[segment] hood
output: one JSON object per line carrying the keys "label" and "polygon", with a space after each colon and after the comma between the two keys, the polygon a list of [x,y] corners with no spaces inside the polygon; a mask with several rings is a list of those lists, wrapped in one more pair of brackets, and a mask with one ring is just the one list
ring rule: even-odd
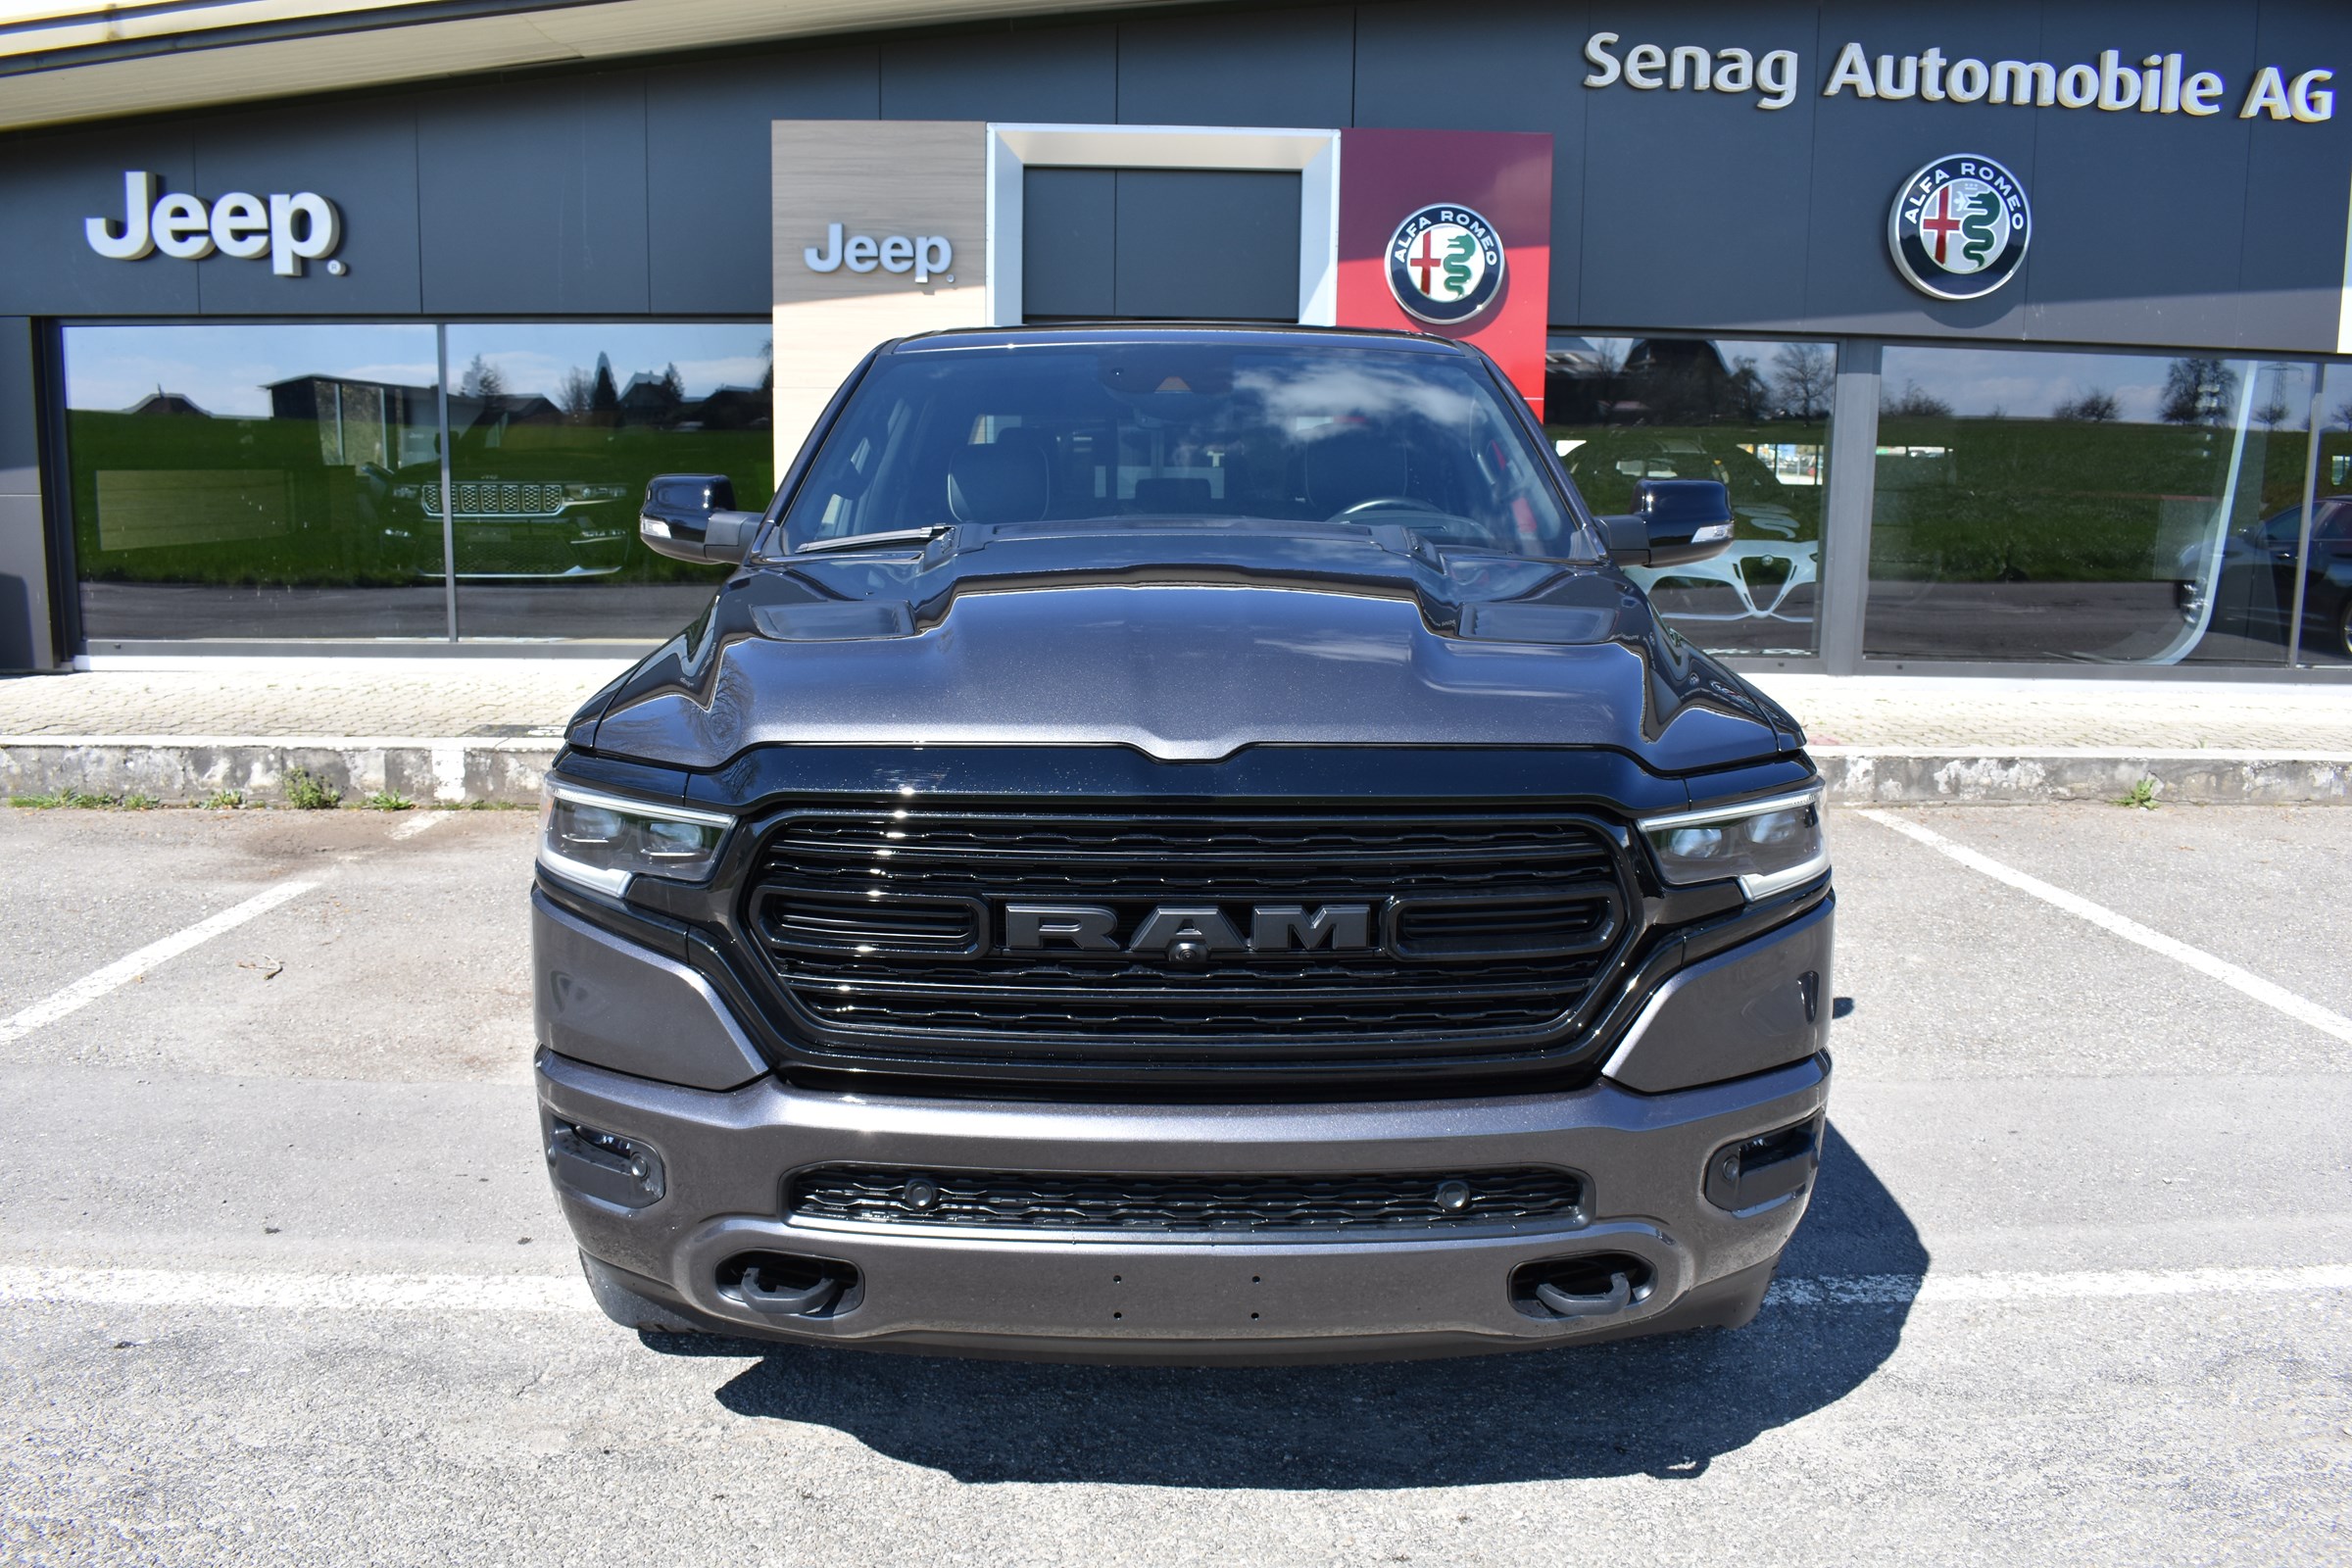
{"label": "hood", "polygon": [[1611,568],[1437,550],[1398,531],[1308,526],[1279,536],[1195,526],[1077,533],[959,529],[919,549],[792,558],[731,578],[703,618],[583,710],[571,742],[599,753],[702,771],[750,748],[782,744],[891,746],[1118,745],[1165,761],[1216,761],[1250,745],[1594,747],[1622,750],[1661,773],[1733,765],[1798,749],[1803,739],[1786,712],[1657,624],[1641,593]]}

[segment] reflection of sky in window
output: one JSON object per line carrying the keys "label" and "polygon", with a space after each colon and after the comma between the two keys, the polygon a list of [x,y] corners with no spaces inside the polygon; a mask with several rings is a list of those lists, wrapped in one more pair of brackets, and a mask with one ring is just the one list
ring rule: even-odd
{"label": "reflection of sky in window", "polygon": [[[1354,357],[1333,358],[1287,366],[1239,370],[1233,380],[1237,391],[1259,399],[1267,413],[1280,419],[1353,417],[1382,420],[1412,414],[1443,425],[1467,424],[1478,409],[1467,377],[1452,365],[1383,365]],[[1295,431],[1298,439],[1310,439],[1345,427],[1335,424]]]}
{"label": "reflection of sky in window", "polygon": [[[1958,416],[2048,417],[2059,407],[2102,390],[2116,398],[2121,421],[2156,422],[2173,357],[2147,354],[2108,354],[1993,348],[1939,348],[1889,346],[1885,350],[1882,374],[1883,395],[1892,400],[1910,386],[1950,406]],[[2276,427],[2301,429],[2306,421],[2310,387],[2308,371],[2300,366],[2261,364],[2254,389],[2254,409],[2282,411]],[[1552,355],[1567,355],[1573,368],[1598,372],[1622,367],[1640,338],[1553,335],[1547,346]],[[1751,359],[1768,382],[1775,374],[1780,341],[1710,340],[1728,368]],[[2225,362],[2232,372],[2242,376],[2255,362],[2233,358]],[[2352,400],[2346,400],[2344,423],[2352,424]]]}
{"label": "reflection of sky in window", "polygon": [[[2119,419],[2128,422],[2157,422],[2173,358],[2162,356],[2004,350],[1889,347],[1885,351],[1882,375],[1884,397],[1896,398],[1911,384],[1951,407],[1958,416],[2047,417],[2060,406],[2102,391],[2117,399]],[[2307,416],[2309,374],[2299,366],[2261,366],[2254,390],[2257,410],[2277,402],[2286,407],[2278,428],[2301,428]],[[2227,368],[2239,377],[2255,368],[2255,362],[2228,358]]]}
{"label": "reflection of sky in window", "polygon": [[71,327],[65,333],[67,403],[72,410],[124,411],[161,391],[184,396],[215,417],[269,417],[270,411],[269,384],[308,374],[429,388],[435,377],[435,340],[431,326],[368,324],[307,325],[184,325]]}
{"label": "reflection of sky in window", "polygon": [[[160,391],[184,397],[215,417],[269,417],[270,383],[311,375],[429,389],[436,375],[434,330],[426,324],[72,326],[65,334],[67,404],[73,410],[126,411]],[[565,374],[575,367],[592,377],[600,351],[610,358],[616,388],[625,388],[634,373],[660,374],[674,362],[691,399],[724,386],[758,387],[766,372],[766,322],[462,324],[448,329],[452,383],[477,353],[499,369],[510,393],[559,396]]]}
{"label": "reflection of sky in window", "polygon": [[626,388],[633,374],[661,375],[674,362],[689,398],[704,397],[720,386],[759,387],[767,371],[767,361],[761,350],[771,334],[765,322],[649,323],[463,323],[448,328],[451,385],[458,386],[475,356],[497,369],[509,394],[539,394],[561,403],[565,377],[573,368],[593,377],[600,353],[609,359],[616,390]]}

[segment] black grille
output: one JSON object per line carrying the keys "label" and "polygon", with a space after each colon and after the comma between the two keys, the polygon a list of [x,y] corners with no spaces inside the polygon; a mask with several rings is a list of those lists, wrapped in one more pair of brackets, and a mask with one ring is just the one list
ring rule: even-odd
{"label": "black grille", "polygon": [[1107,1230],[1168,1232],[1248,1232],[1503,1224],[1527,1221],[1581,1222],[1584,1185],[1575,1173],[1547,1168],[1379,1175],[1300,1176],[1054,1175],[1031,1173],[932,1171],[828,1166],[801,1172],[791,1182],[789,1207],[800,1218],[875,1223],[999,1227],[1029,1230]]}
{"label": "black grille", "polygon": [[[1085,1055],[1232,1055],[1237,1047],[1301,1056],[1555,1038],[1569,1028],[1623,946],[1629,905],[1616,849],[1598,823],[1562,814],[1488,811],[1275,812],[906,808],[879,805],[864,810],[812,812],[781,822],[762,846],[745,909],[750,930],[799,1015],[799,1029],[843,1041],[1082,1042]],[[1076,905],[1114,911],[1117,939],[1131,940],[1157,906],[1212,907],[1246,936],[1259,907],[1370,909],[1349,918],[1367,946],[1306,948],[1303,933],[1269,951],[1216,949],[1186,962],[1166,952],[1007,949],[1004,909],[1010,904]]]}

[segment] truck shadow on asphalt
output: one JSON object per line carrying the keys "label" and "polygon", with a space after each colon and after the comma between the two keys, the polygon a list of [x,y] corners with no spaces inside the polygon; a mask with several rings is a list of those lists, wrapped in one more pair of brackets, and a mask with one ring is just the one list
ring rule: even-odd
{"label": "truck shadow on asphalt", "polygon": [[[648,1335],[645,1343],[667,1353],[763,1356],[715,1392],[720,1405],[742,1416],[828,1425],[885,1455],[974,1483],[1061,1482],[1254,1490],[1390,1489],[1634,1475],[1690,1479],[1764,1433],[1835,1402],[1867,1379],[1896,1348],[1909,1304],[1789,1304],[1771,1300],[1751,1326],[1551,1351],[1404,1363],[1269,1368],[1155,1368],[1037,1364],[860,1353]],[[1928,1255],[1902,1208],[1833,1126],[1812,1209],[1787,1253],[1781,1278],[1925,1275]]]}

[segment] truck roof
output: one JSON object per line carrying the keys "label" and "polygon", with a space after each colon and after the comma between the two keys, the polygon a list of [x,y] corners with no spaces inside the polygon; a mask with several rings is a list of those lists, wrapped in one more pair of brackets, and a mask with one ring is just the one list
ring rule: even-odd
{"label": "truck roof", "polygon": [[1141,323],[1131,320],[1105,320],[1098,322],[1066,321],[1035,325],[946,328],[897,339],[883,346],[886,354],[1074,344],[1131,344],[1217,343],[1223,345],[1270,347],[1298,345],[1300,341],[1337,342],[1461,356],[1470,352],[1458,343],[1429,334],[1390,329],[1238,322]]}

